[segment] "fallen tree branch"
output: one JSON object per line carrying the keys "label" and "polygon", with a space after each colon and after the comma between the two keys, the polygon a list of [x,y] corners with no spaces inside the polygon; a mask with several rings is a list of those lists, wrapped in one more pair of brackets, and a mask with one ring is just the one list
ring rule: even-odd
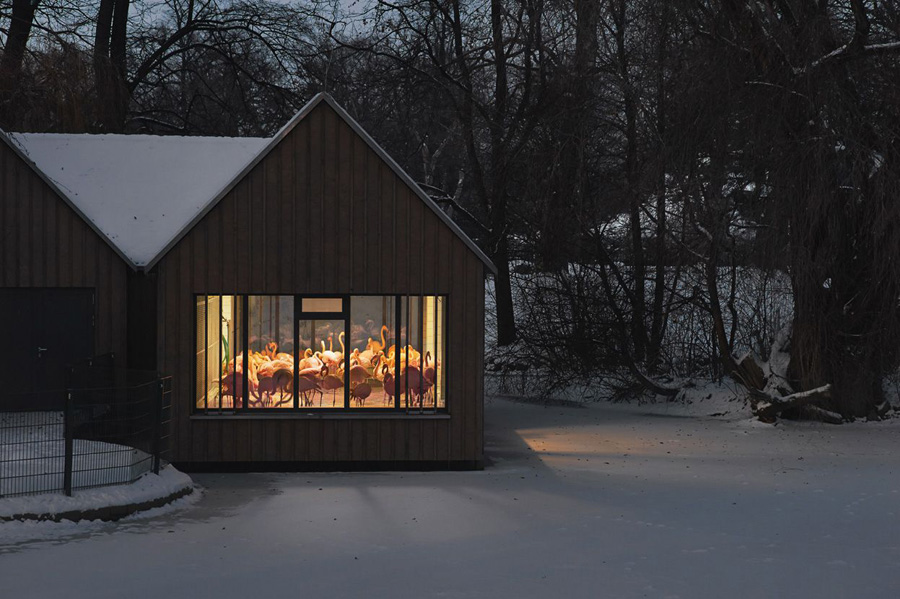
{"label": "fallen tree branch", "polygon": [[808,405],[803,407],[804,415],[810,419],[832,424],[842,424],[844,420],[840,414],[814,405]]}
{"label": "fallen tree branch", "polygon": [[630,355],[627,364],[629,370],[640,385],[646,389],[656,394],[671,398],[677,396],[681,390],[681,388],[666,387],[653,380],[639,369]]}
{"label": "fallen tree branch", "polygon": [[785,410],[810,405],[814,405],[831,397],[832,384],[827,384],[810,390],[793,393],[787,396],[779,397],[760,391],[751,390],[751,404],[754,412],[759,419],[768,422],[774,421],[778,414]]}

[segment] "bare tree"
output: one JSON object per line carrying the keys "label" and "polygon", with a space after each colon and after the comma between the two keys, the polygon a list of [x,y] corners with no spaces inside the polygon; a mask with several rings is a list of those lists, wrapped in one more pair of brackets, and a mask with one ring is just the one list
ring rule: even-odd
{"label": "bare tree", "polygon": [[3,53],[0,59],[0,126],[8,127],[10,123],[14,121],[13,113],[15,109],[16,95],[26,49],[31,32],[36,9],[40,0],[13,0],[9,16],[10,20],[3,49]]}
{"label": "bare tree", "polygon": [[483,6],[457,1],[431,1],[376,2],[371,36],[351,36],[342,34],[339,21],[333,19],[329,25],[333,41],[340,46],[389,58],[397,66],[416,74],[421,82],[441,90],[449,103],[466,157],[465,184],[475,200],[472,210],[483,222],[487,231],[486,250],[497,266],[498,272],[495,282],[497,307],[497,342],[501,345],[512,343],[517,336],[510,273],[510,238],[513,227],[515,198],[520,190],[514,184],[513,173],[523,168],[524,156],[534,140],[535,132],[549,106],[546,102],[546,80],[538,76],[541,66],[535,64],[547,40],[543,38],[544,3],[539,0],[515,3],[493,0]]}
{"label": "bare tree", "polygon": [[[694,98],[704,108],[708,134],[694,160],[718,160],[723,169],[763,172],[770,188],[766,225],[785,234],[786,260],[793,286],[794,315],[789,347],[788,394],[829,388],[820,398],[822,405],[846,417],[871,415],[882,401],[881,378],[897,365],[897,302],[900,295],[900,275],[891,257],[900,251],[900,215],[890,199],[900,186],[896,149],[898,113],[882,99],[896,92],[900,38],[895,12],[883,5],[858,1],[826,3],[810,1],[787,3],[724,2],[718,5],[698,1],[684,5],[698,36],[691,59],[706,81],[691,81],[697,92],[686,91],[685,99]],[[713,234],[710,249],[722,247],[721,240]],[[681,126],[696,128],[696,119]],[[719,106],[709,105],[712,96]]]}

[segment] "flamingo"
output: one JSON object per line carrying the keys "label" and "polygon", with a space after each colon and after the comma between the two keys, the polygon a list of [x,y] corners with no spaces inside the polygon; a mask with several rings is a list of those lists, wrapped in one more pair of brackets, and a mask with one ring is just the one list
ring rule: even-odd
{"label": "flamingo", "polygon": [[[293,374],[291,370],[287,368],[279,368],[273,375],[272,379],[276,389],[279,393],[279,402],[272,407],[277,407],[285,403],[286,400],[284,398],[285,392],[290,392],[293,384]],[[291,399],[290,395],[287,400],[288,401],[292,400]]]}
{"label": "flamingo", "polygon": [[260,376],[257,384],[255,396],[259,399],[252,404],[256,405],[262,404],[264,406],[268,406],[269,400],[271,396],[275,391],[275,382],[273,377],[269,376]]}
{"label": "flamingo", "polygon": [[349,380],[351,387],[358,384],[364,383],[368,377],[368,370],[360,365],[351,366],[349,373]]}
{"label": "flamingo", "polygon": [[222,381],[222,397],[230,396],[233,398],[231,407],[234,408],[241,403],[243,390],[243,373],[239,371],[235,371],[225,377]]}
{"label": "flamingo", "polygon": [[423,377],[424,377],[428,386],[427,388],[426,395],[431,395],[433,399],[435,381],[436,383],[436,370],[437,364],[432,358],[430,351],[426,351],[424,363]]}
{"label": "flamingo", "polygon": [[394,345],[388,350],[387,360],[392,367],[396,364],[396,353],[400,353],[400,362],[401,368],[404,368],[408,365],[413,366],[419,366],[421,354],[410,345],[408,345],[403,348],[399,348],[399,352],[395,352]]}
{"label": "flamingo", "polygon": [[336,390],[343,387],[343,381],[338,377],[329,373],[327,364],[322,371],[323,378],[320,387],[325,391],[331,390],[333,399],[332,406],[333,408],[335,402]]}
{"label": "flamingo", "polygon": [[390,333],[390,329],[386,325],[382,325],[380,332],[381,341],[379,342],[370,338],[368,339],[366,351],[371,351],[373,355],[379,352],[379,351],[383,351],[386,345],[385,332]]}
{"label": "flamingo", "polygon": [[307,350],[305,357],[300,360],[297,365],[298,372],[303,376],[309,374],[317,374],[324,365],[324,362],[316,355],[311,352],[311,350]]}
{"label": "flamingo", "polygon": [[431,363],[431,354],[430,350],[426,352],[424,362],[424,366],[423,375],[428,382],[432,385],[434,385],[436,373],[435,367]]}
{"label": "flamingo", "polygon": [[[342,361],[343,356],[343,352],[335,352],[330,349],[326,350],[324,340],[321,341],[322,347],[322,352],[320,352],[320,359],[332,368],[338,368]],[[332,338],[329,336],[329,343],[332,344]],[[341,342],[343,344],[342,339]]]}
{"label": "flamingo", "polygon": [[422,406],[422,397],[428,390],[431,386],[417,367],[411,366],[405,370],[401,376],[408,385],[411,402],[418,406]]}
{"label": "flamingo", "polygon": [[358,406],[364,406],[366,398],[371,394],[372,390],[371,386],[367,383],[362,383],[351,389],[350,393],[351,399],[355,400]]}
{"label": "flamingo", "polygon": [[370,369],[374,366],[374,362],[377,358],[377,354],[373,354],[367,350],[368,351],[360,352],[358,348],[351,353],[351,365],[354,361],[365,368]]}
{"label": "flamingo", "polygon": [[322,390],[313,376],[300,375],[298,382],[297,391],[299,396],[303,398],[303,403],[304,407],[311,407],[313,404],[313,397],[317,392],[320,396],[320,406],[321,402]]}
{"label": "flamingo", "polygon": [[385,403],[388,403],[388,399],[390,399],[390,403],[394,403],[394,397],[397,391],[393,374],[390,371],[387,364],[383,364],[381,371],[381,379],[383,383],[383,387],[385,396]]}
{"label": "flamingo", "polygon": [[356,349],[356,357],[360,364],[368,368],[374,366],[378,356],[382,354],[381,350],[374,351],[367,349],[359,353]]}

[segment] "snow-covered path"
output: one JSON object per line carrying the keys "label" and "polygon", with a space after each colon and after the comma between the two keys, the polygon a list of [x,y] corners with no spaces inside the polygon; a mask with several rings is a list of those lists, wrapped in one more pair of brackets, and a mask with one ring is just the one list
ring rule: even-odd
{"label": "snow-covered path", "polygon": [[695,417],[680,408],[599,405],[584,409],[530,406],[493,399],[486,408],[488,448],[493,464],[481,472],[215,475],[194,476],[207,490],[200,501],[148,517],[112,524],[0,524],[0,577],[3,598],[200,596],[216,598],[295,597],[644,597],[725,598],[730,597],[897,598],[900,592],[900,422],[832,426],[791,424],[772,427],[739,419]]}

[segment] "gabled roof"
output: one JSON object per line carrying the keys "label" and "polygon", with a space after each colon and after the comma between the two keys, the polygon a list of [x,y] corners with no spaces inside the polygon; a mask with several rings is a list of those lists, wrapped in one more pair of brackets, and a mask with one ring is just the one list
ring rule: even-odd
{"label": "gabled roof", "polygon": [[147,265],[147,269],[151,268],[183,237],[235,186],[260,162],[317,106],[323,102],[327,103],[366,143],[414,192],[479,258],[491,272],[496,274],[497,268],[490,259],[396,162],[329,94],[322,92],[313,97],[268,143],[256,157],[239,172],[235,176],[229,185],[210,201],[206,209],[185,226],[183,230]]}
{"label": "gabled roof", "polygon": [[12,134],[8,136],[84,217],[136,267],[147,266],[194,217],[202,212],[213,198],[231,181],[232,177],[259,153],[269,140],[257,138],[187,137],[139,135]]}
{"label": "gabled roof", "polygon": [[481,260],[495,274],[496,268],[488,257],[416,183],[330,95],[321,92],[313,98],[272,138],[176,137],[140,135],[88,135],[0,133],[0,137],[19,155],[134,268],[151,269],[321,102],[326,102],[413,191]]}

